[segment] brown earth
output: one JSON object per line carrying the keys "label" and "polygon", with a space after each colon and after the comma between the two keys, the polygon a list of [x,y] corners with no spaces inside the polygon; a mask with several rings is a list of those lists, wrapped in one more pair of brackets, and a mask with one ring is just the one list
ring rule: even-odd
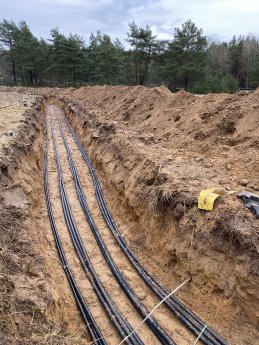
{"label": "brown earth", "polygon": [[7,149],[11,144],[15,142],[15,137],[19,132],[19,126],[20,122],[23,118],[24,113],[26,108],[30,107],[32,102],[35,97],[31,95],[24,94],[11,92],[12,93],[0,92],[0,153]]}
{"label": "brown earth", "polygon": [[[173,94],[164,87],[149,89],[142,87],[115,87],[105,86],[82,88],[78,90],[1,88],[1,92],[36,93],[43,95],[46,103],[55,103],[63,108],[89,154],[100,177],[110,209],[130,245],[144,264],[171,289],[183,278],[191,276],[192,280],[188,289],[178,293],[180,298],[209,324],[214,327],[232,344],[255,344],[258,339],[259,315],[258,311],[259,299],[259,224],[255,217],[236,197],[236,193],[230,195],[226,193],[216,204],[212,212],[197,210],[197,196],[202,189],[213,186],[226,190],[259,191],[259,173],[257,169],[259,137],[259,111],[258,90],[248,94],[240,93],[233,95],[224,94],[194,95],[183,92]],[[34,256],[42,258],[42,284],[47,286],[55,297],[39,297],[36,292],[38,288],[35,278],[29,277],[24,269],[17,274],[10,270],[5,277],[12,282],[17,280],[17,275],[27,279],[30,287],[35,293],[35,303],[41,307],[43,318],[40,322],[30,312],[25,323],[43,327],[43,335],[49,322],[60,330],[60,336],[65,337],[64,330],[68,332],[67,338],[75,332],[77,313],[71,323],[58,283],[64,279],[62,270],[56,260],[50,260],[56,253],[49,229],[44,232],[43,222],[47,219],[42,188],[42,182],[39,178],[41,164],[35,166],[37,158],[42,163],[43,136],[42,116],[33,114],[28,120],[27,125],[30,129],[34,128],[30,123],[36,122],[39,127],[32,140],[34,146],[21,148],[22,155],[12,156],[10,163],[7,156],[1,174],[4,189],[18,180],[22,187],[22,191],[16,189],[7,195],[1,207],[7,212],[9,200],[15,199],[16,205],[11,205],[14,215],[6,213],[4,227],[13,226],[15,230],[21,222],[20,218],[25,216],[24,224],[30,223],[24,233],[28,236],[28,229],[41,229],[36,237],[34,230],[29,232],[32,239]],[[46,313],[44,303],[54,298],[50,312]],[[48,243],[51,257],[40,249]],[[25,163],[8,169],[18,158]],[[34,207],[17,206],[26,204],[24,193]],[[59,277],[50,276],[55,264]],[[32,268],[37,265],[33,256],[29,255]],[[248,179],[247,187],[239,185],[242,179]],[[27,328],[27,338],[34,338],[33,332]],[[22,332],[16,325],[17,333],[21,338]],[[23,319],[15,314],[19,323],[23,323]],[[73,306],[73,299],[69,298],[67,303]],[[31,243],[24,243],[25,248],[30,248]],[[12,306],[11,313],[20,309]],[[18,293],[12,293],[19,302]],[[10,334],[8,326],[3,332]],[[10,291],[5,287],[4,292]]]}

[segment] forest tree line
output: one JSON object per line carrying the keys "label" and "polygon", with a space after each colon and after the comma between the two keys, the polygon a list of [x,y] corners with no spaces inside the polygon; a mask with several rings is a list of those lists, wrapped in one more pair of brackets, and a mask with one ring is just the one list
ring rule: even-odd
{"label": "forest tree line", "polygon": [[200,29],[189,19],[172,33],[172,40],[165,40],[157,39],[149,26],[143,27],[138,27],[135,22],[130,24],[126,35],[127,49],[117,38],[114,42],[110,36],[99,31],[90,35],[88,44],[77,34],[64,35],[56,28],[52,29],[48,41],[34,36],[24,20],[17,24],[12,21],[4,20],[0,24],[0,84],[9,85],[36,86],[75,86],[103,84],[114,85],[124,84],[129,85],[144,85],[148,86],[165,85],[172,90],[183,87],[189,91],[198,93],[215,92],[234,92],[239,88],[255,88],[259,86],[259,40],[253,36],[234,36],[230,42],[210,42]]}

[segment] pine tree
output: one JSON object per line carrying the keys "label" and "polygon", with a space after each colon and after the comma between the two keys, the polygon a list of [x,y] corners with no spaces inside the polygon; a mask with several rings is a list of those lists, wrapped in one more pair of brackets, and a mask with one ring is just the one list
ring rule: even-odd
{"label": "pine tree", "polygon": [[189,20],[182,24],[182,28],[176,28],[173,42],[169,45],[168,59],[169,69],[175,78],[175,80],[182,80],[184,84],[185,89],[189,89],[190,83],[192,83],[204,73],[204,69],[206,56],[207,39],[203,34],[202,30],[197,28],[195,24],[190,20]]}
{"label": "pine tree", "polygon": [[21,21],[18,25],[18,29],[15,33],[15,58],[17,65],[17,74],[20,81],[22,85],[31,85],[37,82],[37,77],[38,73],[37,68],[37,58],[40,54],[38,41],[36,37],[34,37],[25,21]]}
{"label": "pine tree", "polygon": [[82,81],[86,79],[85,59],[86,59],[84,51],[84,40],[77,35],[74,35],[70,34],[70,35],[66,42],[66,63],[68,71],[69,76],[69,80],[71,78],[73,84],[75,85],[77,81]]}
{"label": "pine tree", "polygon": [[133,22],[129,24],[130,32],[126,34],[128,35],[127,41],[131,45],[132,49],[130,55],[132,59],[134,70],[135,84],[143,85],[146,80],[149,66],[157,46],[156,37],[152,32],[149,26],[144,27],[146,28],[139,27]]}
{"label": "pine tree", "polygon": [[10,22],[4,19],[0,24],[0,41],[2,45],[2,51],[7,58],[6,61],[8,61],[11,66],[13,81],[16,85],[17,79],[16,71],[15,50],[14,43],[15,33],[16,33],[18,29],[16,25],[13,21]]}
{"label": "pine tree", "polygon": [[68,74],[68,69],[66,63],[66,57],[67,39],[64,35],[60,33],[58,28],[55,28],[51,30],[51,38],[50,40],[51,44],[49,52],[49,64],[48,71],[50,79],[57,82],[62,85],[65,81]]}
{"label": "pine tree", "polygon": [[90,80],[95,83],[116,84],[118,82],[120,75],[121,54],[123,54],[123,48],[120,42],[117,39],[114,44],[111,40],[110,36],[103,34],[98,30],[97,35],[91,34],[87,57],[88,57],[88,64]]}

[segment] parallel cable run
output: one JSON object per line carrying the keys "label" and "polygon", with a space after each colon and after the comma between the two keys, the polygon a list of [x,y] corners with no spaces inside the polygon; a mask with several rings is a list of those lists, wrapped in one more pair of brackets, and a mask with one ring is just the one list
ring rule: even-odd
{"label": "parallel cable run", "polygon": [[[118,308],[101,282],[98,277],[93,267],[75,223],[72,213],[71,207],[69,203],[62,172],[61,163],[58,151],[55,133],[54,132],[53,121],[53,117],[52,119],[51,126],[52,136],[54,147],[55,156],[58,172],[60,192],[62,207],[65,219],[73,245],[83,267],[86,272],[90,275],[90,279],[93,287],[98,297],[115,326],[122,337],[126,337],[130,333],[134,330],[133,329],[125,318],[121,313]],[[144,345],[140,339],[137,334],[133,334],[128,340],[128,345]]]}
{"label": "parallel cable run", "polygon": [[140,324],[137,325],[137,327],[135,327],[132,333],[131,333],[125,338],[121,341],[119,345],[120,345],[127,341],[127,340],[131,335],[133,332],[137,332],[140,328],[146,321],[154,312],[157,308],[158,309],[161,304],[173,294],[177,292],[180,288],[190,281],[190,278],[189,278],[182,283],[176,288],[167,296],[157,304],[145,318],[145,319],[142,320]]}
{"label": "parallel cable run", "polygon": [[[124,277],[113,260],[98,230],[93,220],[88,207],[85,196],[80,183],[76,167],[75,166],[70,149],[69,148],[62,129],[61,123],[59,121],[60,127],[60,132],[67,150],[68,157],[71,170],[77,190],[80,203],[89,225],[92,232],[103,255],[108,265],[117,281],[134,306],[141,316],[145,318],[149,313],[145,306],[141,302],[132,288],[125,279]],[[170,336],[157,322],[153,317],[149,317],[146,323],[150,328],[162,344],[175,345],[174,340]],[[62,181],[61,177],[60,179],[61,183]]]}
{"label": "parallel cable run", "polygon": [[[170,293],[166,287],[165,287],[143,267],[135,255],[128,246],[117,226],[107,206],[101,187],[100,183],[89,158],[70,124],[58,108],[57,108],[62,119],[65,123],[77,146],[90,172],[95,190],[97,200],[104,219],[108,227],[117,241],[120,247],[124,252],[132,264],[149,287],[155,292],[158,297],[162,299]],[[208,325],[202,334],[201,333],[203,329],[206,324],[193,312],[188,308],[174,296],[172,296],[165,301],[165,304],[196,336],[201,335],[200,338],[204,344],[209,345],[211,344],[216,345],[228,345],[228,343],[215,331],[210,327]]]}

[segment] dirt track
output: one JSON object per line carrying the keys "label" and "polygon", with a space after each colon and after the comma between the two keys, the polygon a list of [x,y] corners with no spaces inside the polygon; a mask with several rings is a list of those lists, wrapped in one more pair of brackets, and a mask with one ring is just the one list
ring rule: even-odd
{"label": "dirt track", "polygon": [[[93,160],[106,192],[108,204],[122,232],[143,263],[171,289],[187,276],[192,275],[190,287],[179,292],[179,296],[232,344],[253,344],[257,336],[253,326],[259,321],[254,306],[258,301],[258,249],[258,226],[254,217],[234,196],[225,196],[212,213],[197,212],[195,204],[200,189],[215,184],[227,189],[242,190],[239,182],[243,177],[249,180],[248,190],[256,189],[259,182],[255,167],[258,154],[256,148],[256,93],[249,95],[213,95],[201,97],[183,93],[172,95],[166,89],[122,88],[95,87],[74,91],[52,90],[48,102],[53,102],[63,108]],[[79,155],[73,154],[85,192],[89,197],[89,205],[112,256],[148,308],[152,308],[158,301],[133,272],[103,222],[98,209],[89,177],[83,168]],[[111,292],[124,313],[130,317],[133,327],[140,321],[110,275],[103,274],[107,270],[96,247],[89,230],[84,240],[93,256],[94,264],[107,289]],[[177,344],[190,344],[194,338],[173,319],[163,306],[155,316],[172,335]],[[64,165],[66,181],[73,210],[82,234],[86,231],[83,214],[80,210],[61,139],[57,138]],[[67,300],[68,306],[63,309],[63,300],[58,297],[59,307],[51,308],[49,316],[56,324],[60,324],[60,307],[64,320],[73,302],[71,297]],[[45,228],[51,252],[43,254],[48,265],[55,265],[48,254],[56,256],[50,229]],[[61,272],[47,286],[52,286],[57,297],[61,292],[59,286],[64,277]],[[98,321],[112,344],[117,342],[115,332],[107,332],[111,325]],[[52,198],[58,198],[57,179],[52,165]],[[103,317],[92,292],[90,302],[98,320]],[[143,327],[142,335],[145,343],[156,343],[149,331]],[[64,327],[70,332],[76,328],[76,312],[73,320]],[[76,274],[80,281],[87,283],[77,262],[78,270]],[[60,229],[64,228],[62,217],[57,217]],[[56,214],[61,214],[59,202],[55,204]],[[89,283],[83,286],[87,295],[90,288]],[[69,143],[76,154],[73,142],[68,136]],[[47,218],[43,209],[44,227]],[[26,188],[34,183],[29,179]],[[57,262],[55,270],[61,271]],[[246,162],[242,163],[244,153]],[[190,247],[192,237],[194,244]],[[51,91],[43,90],[45,94]]]}

